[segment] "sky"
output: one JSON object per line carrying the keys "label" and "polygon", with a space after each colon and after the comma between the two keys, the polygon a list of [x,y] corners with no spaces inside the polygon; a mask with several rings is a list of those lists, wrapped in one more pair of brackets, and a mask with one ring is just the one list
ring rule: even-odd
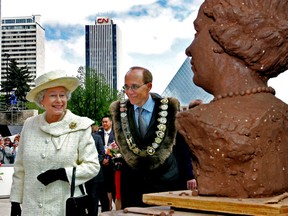
{"label": "sky", "polygon": [[[154,79],[152,91],[161,94],[169,83],[186,58],[185,50],[193,40],[195,32],[193,22],[196,18],[200,6],[204,0],[89,0],[6,0],[2,0],[2,17],[41,15],[41,25],[45,30],[45,71],[58,70],[64,70],[70,75],[76,76],[78,68],[85,65],[85,25],[94,25],[97,17],[110,17],[120,30],[122,40],[120,58],[121,60],[119,78],[119,89],[123,85],[124,79],[124,75],[131,66],[143,66],[150,70],[153,74]],[[276,78],[270,80],[268,84],[276,89],[276,96],[288,104],[287,84],[288,76],[288,71],[280,75]]]}

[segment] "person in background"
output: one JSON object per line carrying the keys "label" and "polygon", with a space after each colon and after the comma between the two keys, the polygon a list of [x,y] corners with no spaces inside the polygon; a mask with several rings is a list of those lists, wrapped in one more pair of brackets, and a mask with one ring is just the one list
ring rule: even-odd
{"label": "person in background", "polygon": [[197,185],[193,174],[191,157],[187,154],[181,155],[181,148],[186,146],[187,150],[187,145],[177,132],[175,124],[175,117],[179,109],[179,101],[175,98],[162,98],[159,94],[150,93],[153,79],[151,72],[145,68],[136,66],[129,69],[125,76],[125,84],[123,88],[129,100],[125,100],[124,92],[121,96],[119,100],[114,102],[110,105],[110,109],[116,141],[123,159],[121,170],[121,194],[122,208],[131,207],[144,207],[148,205],[142,202],[142,194],[177,190],[196,189]]}
{"label": "person in background", "polygon": [[20,134],[17,134],[14,139],[13,144],[15,151],[15,157],[16,157],[19,144],[20,140]]}
{"label": "person in background", "polygon": [[0,135],[0,164],[4,164],[5,162],[4,163],[5,153],[5,149],[4,140],[1,134]]}
{"label": "person in background", "polygon": [[68,76],[62,71],[52,71],[42,75],[35,79],[36,87],[29,91],[26,97],[28,101],[33,102],[45,109],[45,112],[39,115],[28,118],[25,122],[21,133],[21,137],[16,159],[15,161],[13,179],[10,196],[11,208],[11,216],[28,215],[46,215],[61,216],[65,215],[65,209],[66,201],[70,196],[70,186],[73,167],[76,167],[76,176],[75,181],[76,187],[74,196],[80,196],[81,192],[78,186],[89,180],[98,174],[100,168],[97,151],[95,145],[91,132],[92,120],[86,117],[77,116],[67,109],[67,102],[70,98],[71,94],[77,87],[79,83],[77,78]]}
{"label": "person in background", "polygon": [[16,94],[15,96],[15,91],[11,91],[10,97],[9,101],[10,99],[10,110],[17,109],[17,104],[18,100]]}
{"label": "person in background", "polygon": [[14,142],[18,141],[19,143],[20,139],[20,134],[16,134],[15,138],[14,136],[14,141],[12,142]]}
{"label": "person in background", "polygon": [[95,124],[93,124],[92,127],[92,133],[95,133],[99,130],[99,126]]}
{"label": "person in background", "polygon": [[4,140],[4,145],[7,146],[11,147],[13,143],[12,142],[10,138],[11,137],[5,137]]}
{"label": "person in background", "polygon": [[[113,200],[115,203],[115,174],[114,165],[111,157],[107,154],[106,155],[106,156],[102,163],[103,172],[104,176],[105,186],[109,200],[109,210],[113,210],[112,209]],[[114,134],[112,126],[112,121],[110,116],[103,116],[102,121],[102,125],[101,129],[98,130],[97,134],[100,135],[104,144],[105,152],[107,152],[108,146],[115,141]],[[103,205],[107,206],[106,205],[105,202]]]}
{"label": "person in background", "polygon": [[13,148],[10,147],[11,143],[11,141],[9,137],[7,137],[3,138],[1,134],[0,139],[0,163],[3,164],[11,164],[11,159],[13,162],[13,158],[10,158],[14,155],[12,154],[13,152]]}
{"label": "person in background", "polygon": [[93,178],[85,183],[86,191],[89,196],[90,200],[89,208],[88,210],[89,216],[97,216],[98,214],[99,204],[99,200],[101,204],[101,212],[109,211],[110,209],[108,196],[105,187],[104,177],[102,167],[102,163],[105,157],[105,151],[104,147],[103,142],[100,136],[94,133],[92,133],[93,138],[95,142],[96,149],[97,149],[100,166],[100,169],[98,175]]}
{"label": "person in background", "polygon": [[13,143],[9,137],[5,137],[4,140],[5,151],[5,155],[8,161],[8,164],[13,164],[15,159],[16,149],[15,150],[14,145]]}

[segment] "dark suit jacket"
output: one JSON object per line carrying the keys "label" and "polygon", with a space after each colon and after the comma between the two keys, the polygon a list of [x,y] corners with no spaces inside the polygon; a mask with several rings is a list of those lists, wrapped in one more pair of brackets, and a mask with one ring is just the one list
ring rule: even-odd
{"label": "dark suit jacket", "polygon": [[[109,157],[109,165],[105,166],[102,166],[103,173],[104,177],[105,184],[105,188],[107,192],[111,192],[114,200],[115,198],[115,174],[114,165],[112,160],[113,159]],[[109,135],[108,142],[108,146],[113,142],[115,141],[113,129],[112,129]],[[101,137],[104,145],[104,136],[105,134],[104,129],[102,129],[96,132],[96,134]],[[107,159],[107,154],[106,157]]]}
{"label": "dark suit jacket", "polygon": [[[105,156],[105,152],[104,145],[100,136],[94,133],[93,132],[92,136],[95,142],[95,146],[97,150],[98,154],[99,164],[101,165],[103,160],[104,160]],[[102,166],[100,166],[100,169],[98,175],[96,176],[92,179],[89,181],[95,182],[99,182],[104,181],[104,177],[103,173]]]}
{"label": "dark suit jacket", "polygon": [[87,193],[89,196],[89,205],[88,212],[89,210],[89,215],[98,215],[98,210],[99,206],[98,205],[100,200],[101,206],[101,211],[108,211],[109,209],[109,202],[108,198],[107,193],[104,186],[105,184],[103,169],[101,164],[105,157],[105,151],[101,136],[98,135],[92,132],[92,136],[95,142],[95,145],[98,152],[98,156],[100,165],[100,169],[98,175],[91,179],[85,183]]}
{"label": "dark suit jacket", "polygon": [[[103,145],[105,145],[104,136],[105,134],[104,129],[102,129],[96,132],[96,134],[100,136],[102,139]],[[112,129],[109,135],[108,144],[109,145],[114,141],[115,141],[113,129]]]}

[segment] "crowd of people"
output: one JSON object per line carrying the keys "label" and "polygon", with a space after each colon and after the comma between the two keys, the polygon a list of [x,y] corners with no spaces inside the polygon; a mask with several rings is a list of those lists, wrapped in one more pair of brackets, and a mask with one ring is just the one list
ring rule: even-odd
{"label": "crowd of people", "polygon": [[3,137],[0,133],[0,163],[3,164],[14,164],[15,159],[17,152],[20,139],[20,134],[16,134],[15,136],[11,136]]}

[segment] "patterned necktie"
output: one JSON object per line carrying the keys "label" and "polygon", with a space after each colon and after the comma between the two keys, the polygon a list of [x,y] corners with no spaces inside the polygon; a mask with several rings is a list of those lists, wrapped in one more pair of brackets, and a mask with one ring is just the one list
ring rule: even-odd
{"label": "patterned necktie", "polygon": [[145,121],[142,115],[142,113],[144,109],[142,107],[138,107],[138,122],[139,130],[143,138],[146,133],[147,127],[147,126]]}

